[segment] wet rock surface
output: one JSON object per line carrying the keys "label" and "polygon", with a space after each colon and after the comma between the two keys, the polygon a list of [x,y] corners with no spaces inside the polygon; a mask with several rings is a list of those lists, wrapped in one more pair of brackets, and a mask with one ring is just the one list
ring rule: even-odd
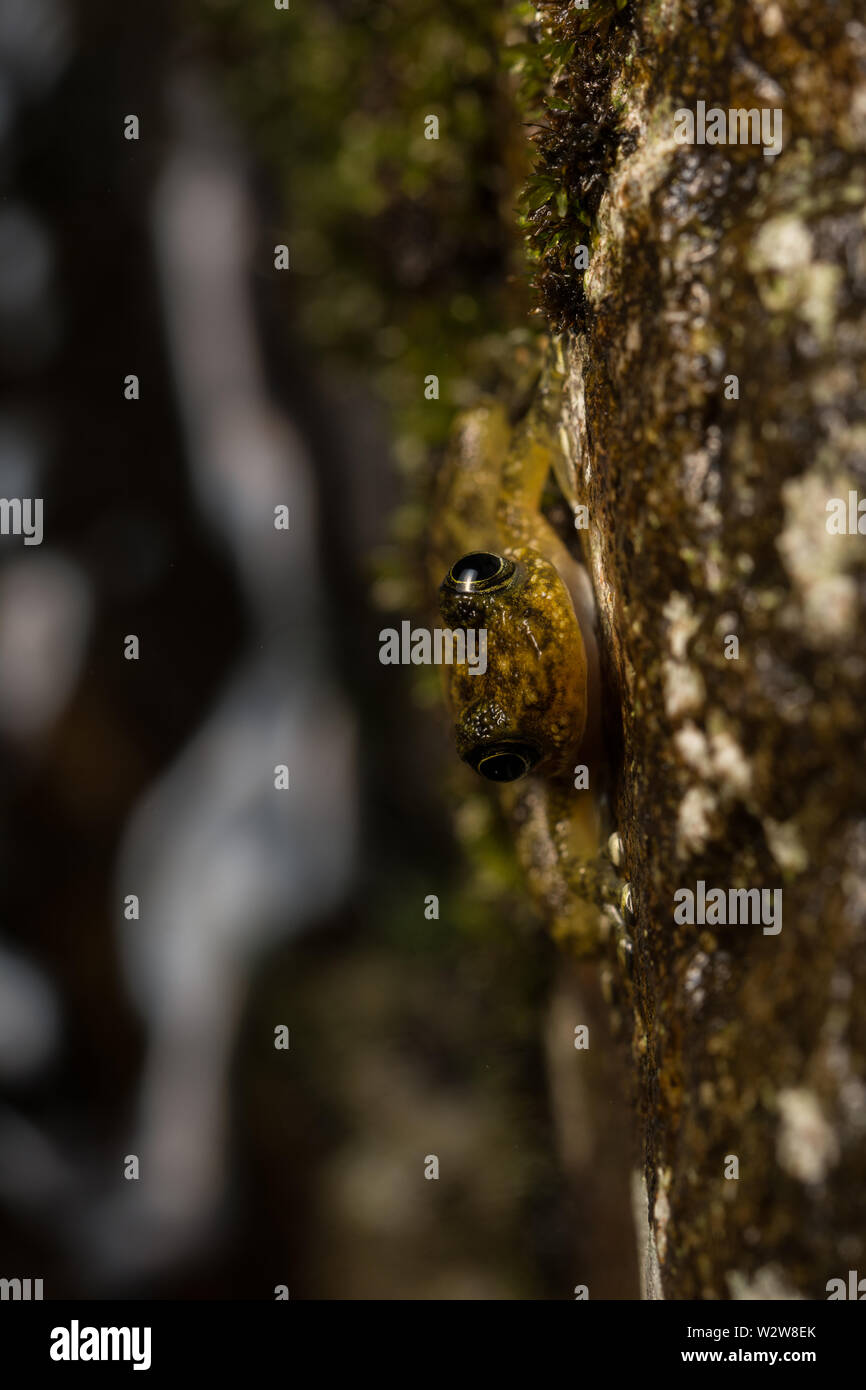
{"label": "wet rock surface", "polygon": [[[864,414],[864,62],[866,31],[853,5],[666,3],[637,7],[605,33],[552,6],[545,42],[571,45],[547,96],[579,83],[585,65],[619,107],[618,145],[591,223],[578,238],[591,248],[580,303],[569,315],[545,278],[563,263],[555,247],[538,273],[545,306],[566,332],[570,374],[564,420],[590,512],[588,542],[613,710],[611,737],[622,746],[615,812],[636,902],[634,1052],[643,1128],[650,1233],[666,1298],[825,1297],[825,1283],[863,1260],[866,1017],[863,1002],[866,841],[862,774],[866,665],[862,633],[866,535],[834,533],[827,503],[840,498],[838,526],[866,489]],[[783,119],[782,153],[767,158],[761,144],[678,144],[675,112],[708,108],[779,109]],[[675,922],[675,893],[704,888],[782,890],[782,925]],[[541,174],[558,176],[550,136],[538,156]],[[739,1179],[725,1178],[729,1155],[739,1159]]]}

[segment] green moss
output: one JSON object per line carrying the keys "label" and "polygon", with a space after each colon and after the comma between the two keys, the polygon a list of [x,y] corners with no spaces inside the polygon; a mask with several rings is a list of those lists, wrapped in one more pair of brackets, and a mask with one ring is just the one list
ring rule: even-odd
{"label": "green moss", "polygon": [[630,144],[621,124],[623,97],[611,90],[619,60],[631,38],[631,16],[625,0],[590,0],[587,10],[577,10],[570,4],[557,3],[540,6],[533,21],[527,24],[526,39],[510,51],[512,66],[520,80],[521,99],[535,148],[535,167],[520,196],[520,220],[526,237],[538,307],[555,330],[581,328],[588,314],[582,272],[573,265],[577,245],[591,246],[595,217],[608,176],[621,146]]}
{"label": "green moss", "polygon": [[[507,175],[513,127],[500,55],[506,18],[501,3],[421,0],[371,6],[364,0],[330,0],[284,12],[238,0],[210,0],[203,22],[203,43],[222,71],[229,100],[277,195],[273,240],[292,245],[291,287],[285,286],[285,314],[315,348],[363,366],[394,415],[394,432],[437,447],[447,434],[454,407],[490,384],[477,343],[509,322],[520,258],[519,238],[509,232]],[[424,399],[424,379],[433,373],[440,378],[440,400]],[[425,139],[425,118],[439,120],[439,139]]]}

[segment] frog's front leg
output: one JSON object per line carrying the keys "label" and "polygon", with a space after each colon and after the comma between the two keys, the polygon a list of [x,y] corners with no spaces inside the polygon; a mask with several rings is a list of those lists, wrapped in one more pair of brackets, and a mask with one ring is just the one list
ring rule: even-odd
{"label": "frog's front leg", "polygon": [[618,935],[622,928],[621,906],[623,883],[611,859],[598,796],[588,789],[576,789],[571,778],[551,779],[529,776],[502,789],[503,808],[513,829],[518,856],[532,894],[550,922],[552,934],[584,959],[601,955],[613,924]]}

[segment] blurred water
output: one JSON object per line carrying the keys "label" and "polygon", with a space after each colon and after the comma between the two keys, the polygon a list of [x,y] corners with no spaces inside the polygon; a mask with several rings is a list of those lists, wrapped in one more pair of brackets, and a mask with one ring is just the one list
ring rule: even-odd
{"label": "blurred water", "polygon": [[[57,1221],[72,1260],[94,1289],[166,1268],[205,1245],[218,1231],[228,1192],[227,1071],[251,973],[264,952],[321,921],[344,897],[352,878],[356,837],[355,724],[333,678],[320,573],[313,465],[304,435],[272,402],[265,387],[249,279],[256,216],[234,134],[193,72],[183,69],[170,95],[174,132],[151,199],[151,232],[161,291],[159,309],[169,350],[198,526],[233,563],[246,609],[246,651],[169,766],[139,795],[119,842],[112,913],[125,986],[144,1023],[144,1066],[128,1107],[131,1129],[102,1153],[80,1124],[56,1141],[57,1110],[44,1129],[12,1104],[0,1105],[0,1196],[40,1222]],[[89,642],[112,594],[132,596],[158,581],[170,552],[143,514],[144,554],[117,552],[118,498],[96,495],[88,501],[85,564],[58,547],[50,524],[42,547],[24,552],[17,537],[0,540],[0,732],[35,773],[85,673]],[[59,492],[51,477],[52,418],[32,409],[28,391],[62,340],[53,229],[17,196],[0,207],[0,354],[20,387],[0,419],[0,496],[49,496],[48,520],[56,524]],[[14,119],[56,81],[75,48],[67,8],[50,0],[0,5],[0,156],[6,183],[14,182]],[[0,946],[0,1083],[22,1089],[55,1060],[63,1038],[63,1008],[51,976],[26,955]],[[103,747],[91,749],[95,769],[113,756],[109,712]],[[117,907],[132,892],[141,900],[141,919],[128,921]],[[219,644],[223,625],[212,610],[201,614],[201,625]],[[125,1153],[140,1158],[140,1181],[121,1180]],[[290,507],[290,531],[274,529],[274,507]],[[275,767],[289,766],[290,790],[275,790]],[[27,922],[15,922],[17,939],[28,938]],[[164,499],[164,519],[171,528],[171,498]]]}
{"label": "blurred water", "polygon": [[89,631],[92,607],[91,589],[78,567],[63,557],[42,548],[6,564],[0,572],[0,726],[13,740],[27,741],[45,730],[62,711],[79,677]]}
{"label": "blurred water", "polygon": [[[227,1066],[249,976],[264,949],[320,920],[341,900],[351,880],[355,835],[354,721],[328,672],[310,458],[301,436],[269,401],[263,384],[248,288],[251,219],[241,163],[232,158],[230,141],[212,139],[221,123],[202,92],[187,84],[179,109],[180,130],[156,197],[154,224],[166,319],[198,503],[205,519],[233,554],[248,607],[251,636],[249,652],[195,738],[136,808],[125,835],[117,878],[117,897],[139,894],[142,920],[125,921],[120,946],[127,984],[147,1024],[147,1059],[129,1151],[141,1159],[141,1177],[89,1222],[107,1262],[128,1267],[175,1259],[212,1233],[225,1184]],[[290,506],[291,531],[274,529],[274,507]],[[274,790],[275,768],[289,766],[290,790]]]}

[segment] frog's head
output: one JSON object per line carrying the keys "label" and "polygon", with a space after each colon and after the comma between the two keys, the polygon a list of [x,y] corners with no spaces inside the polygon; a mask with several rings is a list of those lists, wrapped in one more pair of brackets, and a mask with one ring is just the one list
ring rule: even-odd
{"label": "frog's head", "polygon": [[479,773],[492,781],[511,782],[535,769],[545,773],[563,770],[580,745],[587,718],[587,660],[583,638],[570,595],[555,566],[533,548],[512,549],[507,556],[484,551],[469,553],[453,564],[439,590],[441,612],[449,630],[486,632],[486,664],[447,666],[446,681],[454,718],[458,755]]}

